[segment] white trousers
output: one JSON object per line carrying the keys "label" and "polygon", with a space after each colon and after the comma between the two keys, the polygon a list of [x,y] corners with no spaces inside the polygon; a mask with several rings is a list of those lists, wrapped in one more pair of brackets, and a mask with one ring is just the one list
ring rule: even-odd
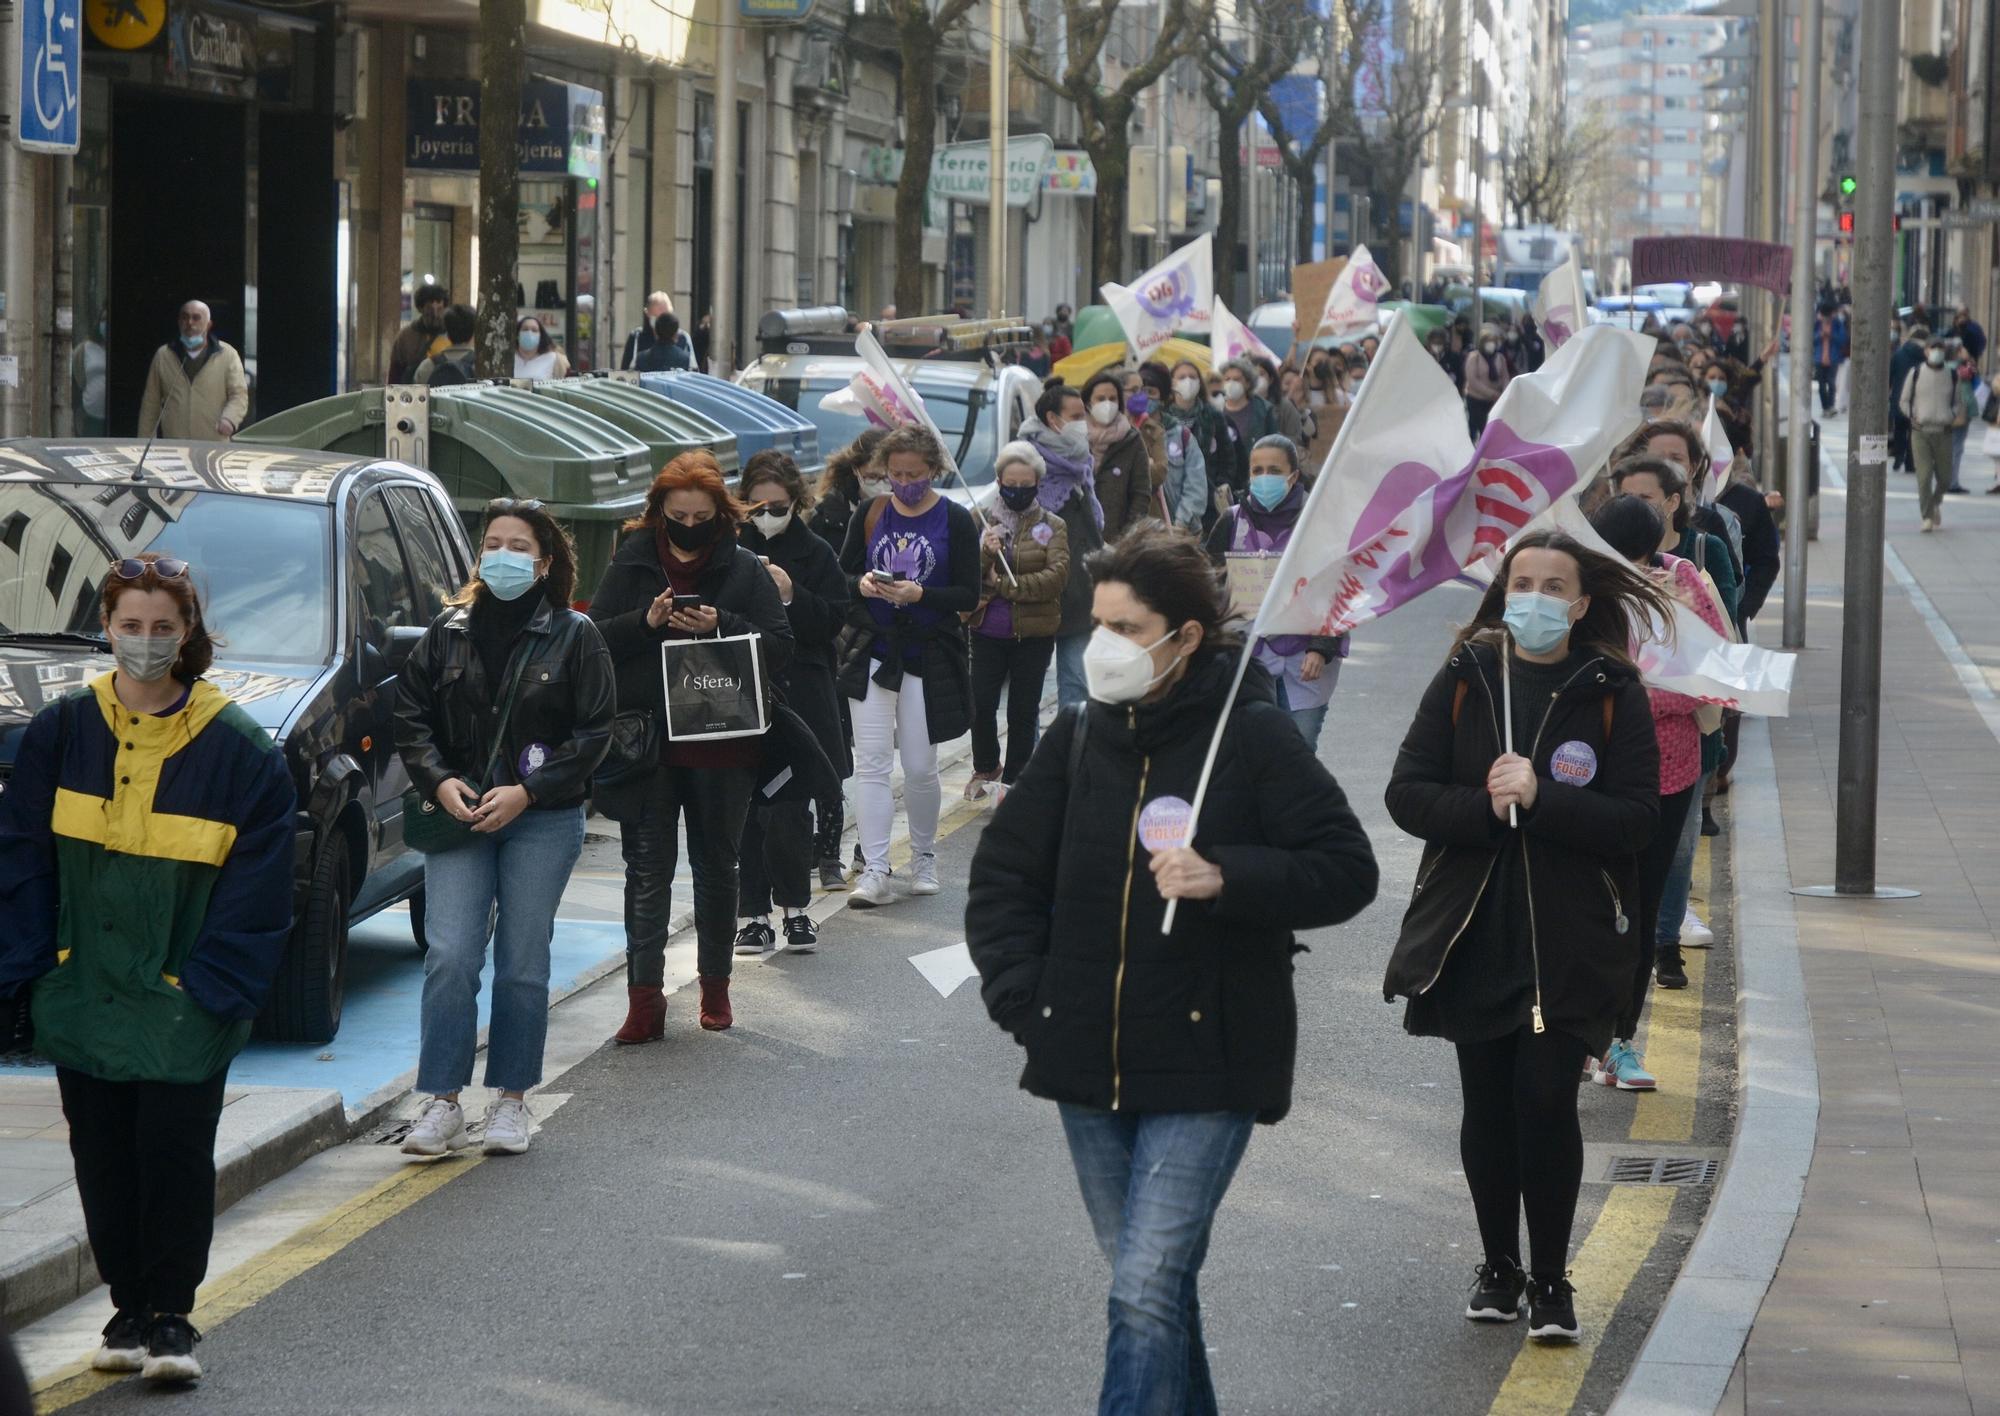
{"label": "white trousers", "polygon": [[865,700],[849,700],[854,739],[857,829],[866,870],[889,872],[888,850],[895,807],[891,773],[900,744],[904,802],[908,817],[912,853],[923,856],[934,851],[942,797],[936,746],[929,740],[922,678],[906,670],[901,691],[889,691],[870,678]]}

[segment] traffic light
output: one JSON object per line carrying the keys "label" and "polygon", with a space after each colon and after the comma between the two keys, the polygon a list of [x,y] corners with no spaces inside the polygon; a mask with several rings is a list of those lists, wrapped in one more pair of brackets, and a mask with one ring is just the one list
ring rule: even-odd
{"label": "traffic light", "polygon": [[1839,181],[1839,193],[1844,198],[1851,198],[1857,190],[1858,182],[1853,174],[1842,175]]}
{"label": "traffic light", "polygon": [[1844,236],[1851,236],[1854,231],[1854,213],[1850,210],[1844,210],[1838,213],[1838,232]]}

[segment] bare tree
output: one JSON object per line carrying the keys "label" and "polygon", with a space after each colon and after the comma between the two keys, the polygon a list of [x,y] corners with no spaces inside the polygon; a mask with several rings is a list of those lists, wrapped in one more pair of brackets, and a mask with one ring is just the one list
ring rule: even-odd
{"label": "bare tree", "polygon": [[896,300],[899,315],[920,314],[924,303],[922,250],[924,215],[936,141],[938,90],[947,51],[973,7],[975,0],[886,0],[897,36],[902,72],[902,98],[905,122],[903,164],[897,186],[895,228]]}
{"label": "bare tree", "polygon": [[1518,225],[1543,223],[1568,226],[1581,192],[1601,168],[1614,165],[1614,131],[1601,112],[1594,109],[1573,116],[1560,94],[1534,104],[1528,122],[1509,147],[1503,169],[1503,200]]}
{"label": "bare tree", "polygon": [[[1293,133],[1282,108],[1268,92],[1259,100],[1259,110],[1274,137],[1282,167],[1297,190],[1297,223],[1294,235],[1296,260],[1302,263],[1312,260],[1316,194],[1325,152],[1352,124],[1351,112],[1338,99],[1349,87],[1342,75],[1352,66],[1352,53],[1335,42],[1343,19],[1337,12],[1317,16],[1309,6],[1300,6],[1289,33],[1292,42],[1293,72],[1315,76],[1331,100],[1323,102],[1318,122],[1308,130]],[[1327,216],[1330,251],[1332,223],[1332,195],[1329,191]],[[1297,68],[1298,55],[1309,55],[1309,69]]]}
{"label": "bare tree", "polygon": [[[1163,77],[1173,63],[1198,51],[1206,43],[1209,0],[1164,0],[1164,19],[1146,54],[1113,83],[1107,83],[1103,61],[1121,0],[1058,0],[1061,36],[1038,34],[1047,27],[1032,4],[1021,7],[1027,44],[1016,51],[1015,60],[1034,81],[1070,102],[1080,118],[1080,140],[1097,173],[1092,261],[1092,288],[1125,277],[1121,248],[1126,227],[1129,178],[1129,131],[1139,95]],[[1060,69],[1052,66],[1051,55],[1063,59]]]}
{"label": "bare tree", "polygon": [[525,60],[526,0],[480,0],[480,198],[479,229],[481,277],[475,343],[476,372],[479,378],[504,378],[512,376],[519,241],[519,161],[518,138]]}
{"label": "bare tree", "polygon": [[[1256,43],[1240,35],[1226,35],[1219,15],[1212,9],[1207,18],[1207,39],[1201,53],[1202,86],[1205,99],[1218,118],[1220,137],[1218,148],[1220,204],[1215,235],[1222,272],[1236,271],[1245,192],[1243,152],[1247,140],[1238,139],[1251,114],[1268,105],[1272,85],[1295,68],[1305,31],[1318,29],[1304,0],[1239,0],[1234,27],[1255,31]],[[1259,295],[1253,279],[1249,305],[1254,308]]]}

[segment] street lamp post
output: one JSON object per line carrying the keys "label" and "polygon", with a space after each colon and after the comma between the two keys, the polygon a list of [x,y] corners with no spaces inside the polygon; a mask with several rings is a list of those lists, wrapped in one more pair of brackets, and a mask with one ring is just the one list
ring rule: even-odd
{"label": "street lamp post", "polygon": [[1783,645],[1790,650],[1805,647],[1809,473],[1811,446],[1814,347],[1818,327],[1805,323],[1815,304],[1814,255],[1816,246],[1819,181],[1818,136],[1818,106],[1823,28],[1823,0],[1802,0],[1803,24],[1795,148],[1796,209],[1793,236],[1793,334],[1790,366],[1791,419],[1787,469],[1784,562]]}
{"label": "street lamp post", "polygon": [[990,40],[989,84],[990,178],[989,203],[990,268],[988,286],[988,315],[1000,319],[1006,311],[1008,246],[1007,153],[1009,123],[1007,32],[1007,0],[989,0]]}

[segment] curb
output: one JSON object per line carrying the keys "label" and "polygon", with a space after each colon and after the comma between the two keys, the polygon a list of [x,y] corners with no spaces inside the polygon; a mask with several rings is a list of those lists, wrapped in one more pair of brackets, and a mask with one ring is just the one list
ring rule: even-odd
{"label": "curb", "polygon": [[[324,1150],[350,1137],[339,1093],[275,1089],[254,1089],[224,1108],[216,1146],[218,1213]],[[0,1220],[0,1317],[10,1329],[17,1329],[95,1289],[100,1284],[75,1186],[69,1186]]]}
{"label": "curb", "polygon": [[1723,1178],[1702,1227],[1608,1416],[1711,1416],[1721,1403],[1797,1219],[1816,1140],[1819,1084],[1802,967],[1777,778],[1766,720],[1745,719],[1742,762],[1733,773],[1732,802],[1743,821],[1731,834],[1737,898],[1734,913],[1738,961],[1739,1114]]}

